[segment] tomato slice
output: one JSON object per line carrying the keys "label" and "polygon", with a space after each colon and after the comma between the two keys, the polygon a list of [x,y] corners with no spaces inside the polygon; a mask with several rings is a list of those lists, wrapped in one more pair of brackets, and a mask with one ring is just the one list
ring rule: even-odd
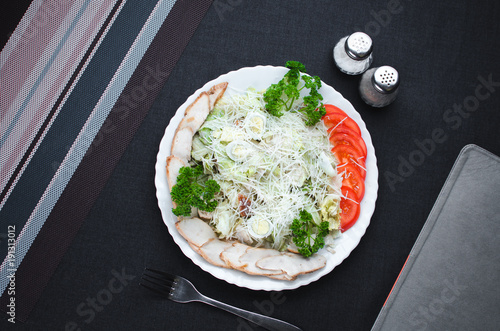
{"label": "tomato slice", "polygon": [[322,118],[327,128],[334,128],[338,126],[339,125],[344,125],[351,129],[361,136],[361,131],[359,127],[355,121],[348,116],[343,114],[337,113],[331,113],[326,115]]}
{"label": "tomato slice", "polygon": [[358,170],[363,179],[366,175],[365,156],[360,153],[357,149],[350,145],[343,144],[339,144],[332,148],[332,153],[336,157],[340,164],[339,163],[340,169],[344,164],[351,163]]}
{"label": "tomato slice", "polygon": [[360,213],[360,209],[359,202],[363,199],[365,192],[365,186],[364,179],[366,175],[365,162],[367,154],[367,148],[365,143],[361,136],[361,131],[357,123],[353,120],[341,109],[331,104],[325,104],[326,114],[323,118],[324,123],[328,130],[331,144],[333,145],[332,152],[339,161],[338,172],[342,177],[342,185],[341,189],[343,197],[341,198],[340,205],[341,231],[344,232],[353,226],[359,217]]}
{"label": "tomato slice", "polygon": [[325,110],[326,110],[326,114],[339,113],[345,116],[348,116],[343,110],[331,104],[324,104]]}
{"label": "tomato slice", "polygon": [[353,226],[359,217],[360,212],[360,208],[359,203],[353,201],[350,197],[354,196],[355,194],[350,188],[346,187],[342,187],[342,195],[345,196],[341,198],[340,205],[340,215],[341,231],[344,232]]}
{"label": "tomato slice", "polygon": [[366,158],[366,153],[362,151],[361,147],[359,143],[359,139],[350,135],[342,133],[337,133],[330,136],[330,141],[333,146],[342,145],[342,144],[351,146],[356,149],[359,153],[359,154],[365,156]]}
{"label": "tomato slice", "polygon": [[[339,139],[333,137],[338,134],[349,136],[348,141],[353,143],[351,144],[363,153],[362,154],[367,156],[367,148],[365,143],[362,137],[354,131],[343,125],[340,125],[335,128],[328,129],[328,133],[330,136],[330,140],[333,146],[337,145],[331,140],[337,141],[337,143],[341,143]],[[348,144],[345,141],[344,144]]]}
{"label": "tomato slice", "polygon": [[361,202],[363,198],[365,192],[365,188],[364,179],[354,165],[349,163],[343,167],[339,168],[339,173],[343,178],[342,182],[342,186],[350,188],[354,192],[356,201]]}

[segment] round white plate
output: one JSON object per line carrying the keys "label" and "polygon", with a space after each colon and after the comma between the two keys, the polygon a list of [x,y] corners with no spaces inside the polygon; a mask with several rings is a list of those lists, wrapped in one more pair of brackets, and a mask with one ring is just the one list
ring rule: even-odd
{"label": "round white plate", "polygon": [[288,70],[284,67],[260,66],[243,68],[223,75],[207,83],[187,99],[185,103],[181,105],[167,127],[160,144],[155,168],[156,172],[155,179],[158,203],[162,214],[163,220],[175,242],[181,249],[183,253],[202,269],[216,277],[229,283],[255,290],[278,291],[288,289],[294,289],[312,282],[329,273],[346,258],[357,245],[367,229],[374,210],[378,187],[378,172],[375,153],[370,135],[363,121],[350,102],[334,89],[322,82],[322,87],[319,91],[323,96],[323,102],[335,105],[344,110],[359,126],[362,132],[362,136],[367,146],[368,155],[366,161],[367,173],[365,181],[365,195],[360,205],[360,216],[355,225],[343,233],[340,238],[336,239],[336,253],[332,254],[324,249],[318,252],[326,257],[327,263],[325,267],[313,273],[302,275],[293,281],[274,280],[267,277],[248,275],[240,271],[217,267],[209,263],[205,260],[189,246],[187,242],[178,232],[175,226],[177,219],[172,212],[172,203],[166,177],[166,159],[170,154],[170,148],[174,133],[184,114],[185,109],[195,100],[202,91],[208,91],[212,86],[222,82],[229,82],[225,95],[243,94],[247,88],[252,87],[258,90],[262,90],[279,81]]}

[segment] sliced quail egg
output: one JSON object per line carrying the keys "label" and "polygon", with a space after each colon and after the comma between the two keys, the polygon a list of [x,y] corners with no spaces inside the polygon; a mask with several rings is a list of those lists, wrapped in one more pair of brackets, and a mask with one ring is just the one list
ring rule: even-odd
{"label": "sliced quail egg", "polygon": [[321,169],[329,176],[331,177],[335,176],[336,173],[334,167],[333,169],[332,163],[334,162],[332,158],[330,156],[330,158],[322,151],[319,156],[318,159],[318,164]]}
{"label": "sliced quail egg", "polygon": [[249,219],[248,224],[248,231],[252,237],[257,238],[264,238],[270,235],[272,231],[271,224],[269,221],[261,217],[257,216],[254,216]]}
{"label": "sliced quail egg", "polygon": [[258,112],[250,112],[246,117],[244,121],[244,127],[248,135],[253,139],[257,140],[261,140],[263,134],[265,130],[266,122],[266,116]]}
{"label": "sliced quail egg", "polygon": [[226,147],[226,152],[229,158],[236,162],[241,162],[248,158],[250,155],[252,151],[251,145],[245,141],[237,140],[229,143]]}

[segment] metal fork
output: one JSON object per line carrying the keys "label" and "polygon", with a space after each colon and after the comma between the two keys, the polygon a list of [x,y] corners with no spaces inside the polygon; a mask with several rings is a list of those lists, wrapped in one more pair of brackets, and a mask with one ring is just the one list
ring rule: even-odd
{"label": "metal fork", "polygon": [[196,301],[205,303],[236,315],[252,322],[269,330],[276,331],[301,331],[301,329],[291,324],[271,317],[255,313],[234,307],[207,297],[198,292],[192,283],[185,278],[149,268],[145,268],[140,284],[150,290],[162,295],[175,302],[182,303],[187,303]]}

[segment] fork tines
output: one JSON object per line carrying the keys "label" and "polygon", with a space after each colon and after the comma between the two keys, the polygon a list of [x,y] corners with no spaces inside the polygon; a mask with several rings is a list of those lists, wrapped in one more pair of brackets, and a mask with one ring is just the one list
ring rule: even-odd
{"label": "fork tines", "polygon": [[141,280],[139,284],[148,289],[159,294],[169,296],[171,292],[173,285],[174,285],[176,276],[172,275],[168,273],[148,268],[145,268]]}

